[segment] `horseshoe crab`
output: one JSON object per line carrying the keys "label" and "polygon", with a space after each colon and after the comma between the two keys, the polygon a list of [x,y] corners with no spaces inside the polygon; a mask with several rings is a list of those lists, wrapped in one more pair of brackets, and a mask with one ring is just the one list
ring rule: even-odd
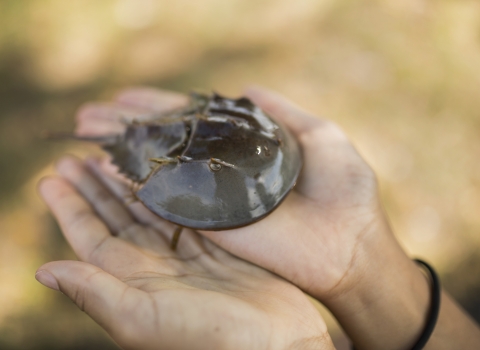
{"label": "horseshoe crab", "polygon": [[302,165],[301,148],[287,129],[271,119],[247,98],[230,99],[217,95],[191,94],[189,106],[160,115],[152,115],[146,120],[127,123],[126,130],[123,134],[94,137],[73,137],[99,143],[112,157],[112,161],[124,175],[133,181],[132,189],[135,198],[160,217],[178,225],[171,244],[174,250],[182,227],[205,230],[226,230],[251,224],[265,217],[279,205],[293,187],[299,175]]}

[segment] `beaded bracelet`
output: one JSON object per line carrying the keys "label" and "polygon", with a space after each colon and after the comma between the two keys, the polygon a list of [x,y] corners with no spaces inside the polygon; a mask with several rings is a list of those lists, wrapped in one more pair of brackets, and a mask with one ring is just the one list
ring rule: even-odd
{"label": "beaded bracelet", "polygon": [[[431,278],[431,303],[426,326],[425,327],[421,335],[415,344],[412,348],[412,350],[420,350],[424,348],[434,330],[438,317],[440,307],[441,291],[440,281],[438,276],[434,269],[430,265],[424,261],[419,259],[414,259],[415,263],[422,265],[428,272]],[[354,346],[352,346],[352,350],[356,350]]]}

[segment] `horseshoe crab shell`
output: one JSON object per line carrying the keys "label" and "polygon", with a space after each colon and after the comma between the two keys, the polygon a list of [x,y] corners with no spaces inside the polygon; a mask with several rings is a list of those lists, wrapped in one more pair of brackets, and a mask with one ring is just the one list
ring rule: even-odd
{"label": "horseshoe crab shell", "polygon": [[294,186],[302,166],[301,149],[289,130],[272,120],[259,108],[246,98],[230,99],[217,94],[209,95],[192,95],[190,104],[185,108],[159,116],[153,116],[147,121],[130,123],[124,134],[107,136],[100,140],[104,149],[112,155],[113,161],[125,175],[138,184],[135,196],[155,214],[182,227],[206,230],[223,230],[244,226],[260,220],[274,210]]}

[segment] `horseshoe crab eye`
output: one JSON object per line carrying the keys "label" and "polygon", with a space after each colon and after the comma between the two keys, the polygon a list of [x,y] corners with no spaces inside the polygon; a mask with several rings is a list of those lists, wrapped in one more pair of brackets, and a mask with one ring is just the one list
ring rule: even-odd
{"label": "horseshoe crab eye", "polygon": [[257,145],[256,150],[257,155],[259,155],[261,152],[261,148],[262,147],[258,146]]}
{"label": "horseshoe crab eye", "polygon": [[216,172],[222,169],[222,166],[219,164],[215,163],[211,163],[210,162],[209,167],[212,171]]}

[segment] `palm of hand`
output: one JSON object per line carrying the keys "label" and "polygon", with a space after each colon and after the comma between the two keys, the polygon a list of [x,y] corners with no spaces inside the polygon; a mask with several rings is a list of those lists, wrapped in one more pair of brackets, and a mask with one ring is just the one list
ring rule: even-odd
{"label": "palm of hand", "polygon": [[[370,232],[385,224],[377,196],[376,180],[374,174],[358,154],[341,130],[333,123],[312,117],[277,95],[258,89],[248,90],[246,95],[275,118],[288,126],[300,142],[304,152],[304,168],[295,189],[278,209],[266,218],[255,224],[239,229],[220,232],[200,232],[231,253],[279,274],[321,300],[326,300],[348,287],[344,280],[354,262],[360,240]],[[89,135],[107,133],[123,129],[118,122],[119,115],[124,118],[135,117],[140,111],[144,113],[169,109],[185,102],[185,96],[149,89],[132,89],[121,94],[113,104],[93,104],[79,112],[77,133]],[[312,282],[312,276],[316,276],[316,280]],[[111,175],[116,171],[109,169]]]}
{"label": "palm of hand", "polygon": [[[354,262],[358,243],[363,237],[383,224],[383,217],[377,196],[377,186],[374,173],[361,158],[338,127],[330,122],[311,120],[312,125],[305,128],[300,127],[295,131],[304,151],[304,168],[295,189],[281,206],[268,217],[254,225],[231,231],[219,232],[203,232],[207,237],[234,254],[279,274],[313,295],[323,301],[341,292],[341,288],[348,288],[343,282]],[[278,252],[282,252],[283,259],[278,259]]]}
{"label": "palm of hand", "polygon": [[170,250],[165,232],[171,232],[172,227],[139,206],[133,206],[131,213],[113,197],[104,185],[114,190],[118,184],[102,173],[96,161],[90,161],[90,171],[77,159],[68,157],[58,163],[58,170],[62,177],[45,179],[40,186],[40,191],[59,222],[68,241],[81,260],[91,264],[76,262],[55,262],[47,264],[40,269],[39,276],[48,272],[54,276],[61,290],[66,294],[111,334],[114,339],[124,348],[156,349],[161,348],[229,349],[326,348],[331,345],[324,322],[300,290],[268,272],[233,256],[191,230],[185,231],[177,253]]}

